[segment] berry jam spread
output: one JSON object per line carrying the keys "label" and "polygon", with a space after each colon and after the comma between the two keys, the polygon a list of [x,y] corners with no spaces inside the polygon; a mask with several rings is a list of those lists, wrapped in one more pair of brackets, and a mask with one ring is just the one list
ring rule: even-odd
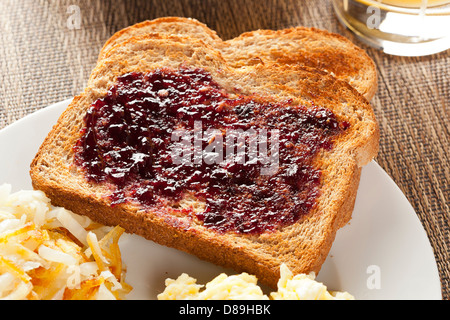
{"label": "berry jam spread", "polygon": [[[108,183],[112,190],[109,197],[113,205],[126,202],[138,202],[149,209],[162,209],[167,206],[217,232],[230,232],[254,234],[275,230],[293,223],[312,209],[319,194],[321,172],[313,166],[313,160],[321,149],[330,150],[335,137],[348,128],[348,122],[338,120],[330,110],[320,107],[306,107],[295,105],[291,101],[277,102],[265,102],[253,97],[228,93],[213,80],[210,74],[201,69],[181,68],[176,70],[162,69],[147,73],[130,73],[119,77],[116,84],[110,88],[106,96],[94,102],[85,116],[85,126],[75,147],[75,163],[84,169],[89,180],[99,183]],[[266,159],[277,159],[274,172],[261,174],[268,164],[250,157],[250,152],[238,153],[238,140],[227,140],[228,132],[249,133],[266,133]],[[204,210],[196,211],[179,205],[186,193],[204,202]],[[251,138],[259,135],[244,134],[244,140],[240,140],[241,151],[250,150]],[[227,147],[234,151],[235,157],[227,158]],[[216,134],[212,136],[205,134],[208,129],[215,129]],[[208,154],[219,155],[223,156],[208,161]],[[208,152],[208,147],[215,146],[214,153]]]}

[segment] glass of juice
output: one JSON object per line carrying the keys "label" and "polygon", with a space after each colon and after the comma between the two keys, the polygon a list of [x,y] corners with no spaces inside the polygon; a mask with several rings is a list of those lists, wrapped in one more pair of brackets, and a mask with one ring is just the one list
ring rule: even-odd
{"label": "glass of juice", "polygon": [[341,23],[352,31],[364,42],[389,54],[403,56],[421,56],[433,54],[444,51],[450,48],[450,0],[331,0],[338,19]]}

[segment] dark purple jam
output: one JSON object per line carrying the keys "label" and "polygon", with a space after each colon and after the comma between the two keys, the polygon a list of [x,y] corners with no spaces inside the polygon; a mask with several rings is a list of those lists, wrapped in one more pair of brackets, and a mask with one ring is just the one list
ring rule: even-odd
{"label": "dark purple jam", "polygon": [[[262,101],[254,97],[230,94],[213,81],[210,74],[200,69],[181,68],[177,70],[161,69],[147,73],[131,73],[121,76],[105,97],[94,102],[85,116],[85,126],[75,149],[75,163],[85,169],[87,178],[98,183],[108,183],[112,190],[109,197],[113,206],[120,203],[137,201],[149,209],[160,209],[168,205],[186,215],[198,220],[205,226],[219,232],[232,232],[254,234],[271,231],[293,223],[312,209],[319,194],[321,172],[313,166],[313,160],[320,150],[332,148],[333,139],[348,127],[348,123],[339,121],[330,110],[320,107],[303,107],[288,101],[275,103]],[[251,161],[249,154],[245,154],[245,161],[209,161],[194,159],[196,150],[205,150],[214,142],[216,147],[221,146],[224,155],[227,146],[238,147],[227,142],[226,135],[233,130],[240,132],[267,132],[267,154],[271,155],[271,138],[278,129],[278,171],[262,175],[260,171],[268,166],[260,161]],[[205,210],[200,213],[187,209],[178,209],[177,204],[187,192],[205,202]],[[174,137],[183,130],[188,133],[185,146],[188,155],[194,155],[189,161],[180,162],[173,157],[176,143],[183,140]],[[203,136],[195,145],[195,131],[204,133],[209,129],[216,129],[223,133],[223,139],[216,140]],[[248,150],[250,144],[250,136],[245,136],[244,143]]]}

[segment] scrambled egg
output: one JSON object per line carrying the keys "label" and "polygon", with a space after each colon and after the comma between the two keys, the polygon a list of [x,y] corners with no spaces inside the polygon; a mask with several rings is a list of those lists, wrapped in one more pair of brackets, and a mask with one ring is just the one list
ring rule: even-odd
{"label": "scrambled egg", "polygon": [[196,284],[197,280],[184,273],[175,280],[171,279],[166,279],[166,288],[164,292],[158,295],[158,300],[268,300],[269,298],[265,295],[257,284],[257,277],[244,273],[237,275],[228,276],[225,274],[221,274],[210,282],[206,284],[205,289],[201,291],[203,285]]}
{"label": "scrambled egg", "polygon": [[171,279],[166,279],[166,286],[165,291],[158,295],[158,300],[267,300],[271,299],[276,300],[354,300],[353,296],[346,292],[329,292],[326,286],[321,283],[316,281],[314,273],[308,275],[304,274],[294,275],[284,263],[280,268],[280,278],[278,282],[278,291],[270,293],[270,297],[264,294],[262,290],[257,284],[257,277],[245,273],[228,276],[222,273],[204,286],[196,284],[197,280],[184,273],[175,280]]}
{"label": "scrambled egg", "polygon": [[292,272],[288,268],[284,263],[280,269],[281,276],[278,282],[278,291],[271,293],[271,298],[275,300],[354,300],[354,297],[350,294],[346,292],[328,291],[326,286],[319,282],[315,281],[315,273],[310,273],[309,275],[301,274],[293,276]]}

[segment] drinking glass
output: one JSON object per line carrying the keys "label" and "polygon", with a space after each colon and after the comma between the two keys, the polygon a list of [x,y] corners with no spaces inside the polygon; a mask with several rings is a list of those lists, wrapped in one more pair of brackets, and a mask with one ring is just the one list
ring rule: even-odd
{"label": "drinking glass", "polygon": [[341,23],[355,33],[356,36],[364,42],[389,54],[403,56],[424,56],[444,51],[450,48],[450,0],[331,0],[337,16]]}

